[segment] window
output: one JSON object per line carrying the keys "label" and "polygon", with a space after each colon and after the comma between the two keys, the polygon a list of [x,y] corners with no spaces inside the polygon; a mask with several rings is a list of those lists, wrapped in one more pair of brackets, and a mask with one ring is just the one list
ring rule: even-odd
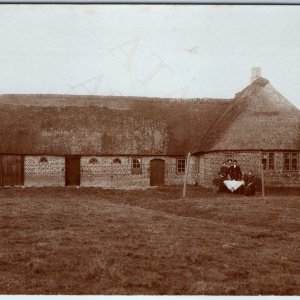
{"label": "window", "polygon": [[275,165],[274,161],[275,163],[274,157],[274,153],[271,152],[267,154],[269,154],[268,160],[269,159],[268,164],[268,168],[269,170],[273,170],[275,169]]}
{"label": "window", "polygon": [[284,170],[286,171],[290,170],[290,153],[284,153]]}
{"label": "window", "polygon": [[115,158],[113,161],[114,164],[121,164],[121,159],[119,158]]}
{"label": "window", "polygon": [[47,163],[48,161],[47,157],[40,157],[39,162],[42,163]]}
{"label": "window", "polygon": [[185,172],[186,163],[186,159],[177,159],[177,174],[184,174]]}
{"label": "window", "polygon": [[142,174],[142,169],[141,158],[133,158],[132,160],[132,164],[131,173],[134,174]]}
{"label": "window", "polygon": [[266,170],[274,170],[275,168],[274,152],[263,152],[262,155],[262,161],[263,169]]}
{"label": "window", "polygon": [[98,163],[98,162],[97,158],[93,157],[89,159],[89,163],[91,164],[95,164]]}
{"label": "window", "polygon": [[298,153],[296,152],[292,152],[291,155],[291,170],[294,171],[298,170]]}
{"label": "window", "polygon": [[298,169],[298,153],[296,152],[285,152],[284,155],[284,171],[297,171]]}

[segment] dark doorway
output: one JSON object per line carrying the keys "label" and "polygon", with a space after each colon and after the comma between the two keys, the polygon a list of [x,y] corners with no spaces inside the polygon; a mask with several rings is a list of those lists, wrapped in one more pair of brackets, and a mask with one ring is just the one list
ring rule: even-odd
{"label": "dark doorway", "polygon": [[65,158],[65,185],[68,186],[79,186],[80,184],[80,157],[76,157],[70,156]]}
{"label": "dark doorway", "polygon": [[158,159],[154,159],[150,161],[150,184],[151,186],[155,186],[164,185],[164,160]]}
{"label": "dark doorway", "polygon": [[23,172],[24,174],[24,161],[22,156],[16,155],[2,155],[0,161],[0,174],[1,172],[0,177],[1,185],[5,186],[22,185],[23,185],[24,180]]}

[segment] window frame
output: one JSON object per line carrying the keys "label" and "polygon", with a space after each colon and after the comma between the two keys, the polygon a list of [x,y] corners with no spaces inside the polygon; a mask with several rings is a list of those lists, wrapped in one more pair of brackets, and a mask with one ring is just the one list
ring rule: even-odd
{"label": "window frame", "polygon": [[96,164],[100,161],[95,157],[91,157],[91,159],[90,157],[88,163],[91,164]]}
{"label": "window frame", "polygon": [[48,157],[44,156],[41,156],[39,159],[39,163],[48,163],[49,162]]}
{"label": "window frame", "polygon": [[[262,152],[261,155],[261,161],[263,168],[264,171],[274,171],[275,169],[275,152],[274,152],[270,151],[272,152]],[[263,161],[265,159],[266,161],[265,165]],[[264,158],[264,155],[266,155],[266,158]]]}
{"label": "window frame", "polygon": [[[283,152],[283,171],[286,172],[295,172],[299,171],[299,153],[295,151],[291,151],[287,152]],[[293,160],[296,159],[296,164],[293,163]],[[296,166],[295,170],[294,168],[293,170],[293,166]],[[286,163],[286,158],[288,161],[288,163]],[[288,166],[287,170],[286,167],[286,166]],[[294,158],[293,156],[294,154]]]}
{"label": "window frame", "polygon": [[[176,158],[176,174],[181,175],[185,174],[186,172],[186,158]],[[180,166],[179,168],[179,162],[181,162],[184,161],[184,167]]]}
{"label": "window frame", "polygon": [[[132,157],[131,160],[131,174],[134,175],[138,175],[142,174],[142,158],[140,157]],[[137,162],[134,162],[134,160],[139,160],[139,162],[138,162],[140,166],[141,167],[137,167]]]}
{"label": "window frame", "polygon": [[113,164],[121,164],[122,162],[120,158],[114,158],[112,161]]}

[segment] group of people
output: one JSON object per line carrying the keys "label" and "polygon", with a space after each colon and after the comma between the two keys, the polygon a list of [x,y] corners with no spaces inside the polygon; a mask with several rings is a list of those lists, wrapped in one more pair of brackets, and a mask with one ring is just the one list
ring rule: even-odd
{"label": "group of people", "polygon": [[256,186],[256,179],[251,170],[249,170],[247,175],[244,175],[241,170],[240,166],[238,166],[237,161],[238,160],[233,160],[229,159],[223,163],[218,174],[219,176],[217,182],[216,181],[218,188],[218,192],[224,192],[229,191],[224,182],[225,180],[242,181],[243,181],[243,183],[235,192],[235,193],[244,194],[248,196],[253,195],[255,194]]}

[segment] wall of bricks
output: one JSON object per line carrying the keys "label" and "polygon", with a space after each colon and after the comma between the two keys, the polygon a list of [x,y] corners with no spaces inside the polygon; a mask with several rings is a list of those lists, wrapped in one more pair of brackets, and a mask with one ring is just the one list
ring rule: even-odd
{"label": "wall of bricks", "polygon": [[[96,156],[94,157],[81,157],[81,186],[119,187],[137,186],[145,187],[150,186],[150,161],[153,159],[162,159],[165,163],[165,185],[175,185],[182,184],[184,179],[185,174],[177,174],[176,169],[176,158],[163,156],[155,157],[141,157],[142,169],[142,174],[132,174],[131,171],[132,157],[126,157],[106,156],[104,157]],[[190,184],[194,182],[197,169],[197,157],[192,157],[190,163],[190,167],[188,179],[188,183]],[[114,163],[115,158],[120,159],[121,163]],[[93,158],[92,162],[89,161]]]}
{"label": "wall of bricks", "polygon": [[[165,184],[168,185],[178,185],[183,184],[185,176],[185,174],[177,174],[176,170],[177,166],[176,165],[176,158],[169,158],[165,160]],[[191,156],[190,161],[189,174],[188,172],[187,184],[192,184],[197,181],[197,177],[196,179],[197,174],[198,162],[198,157],[194,156]],[[152,159],[149,159],[149,166],[150,164],[150,160]],[[150,172],[149,175],[150,177]]]}
{"label": "wall of bricks", "polygon": [[[145,164],[142,159],[142,174],[131,174],[131,159],[128,157],[102,157],[96,156],[94,157],[81,157],[81,185],[84,186],[116,187],[129,186],[147,186],[147,179],[145,169]],[[119,159],[122,163],[113,163],[115,158]],[[90,159],[94,159],[94,162],[90,163]]]}
{"label": "wall of bricks", "polygon": [[[266,170],[265,173],[265,184],[269,186],[278,186],[293,187],[300,186],[300,170],[296,171],[283,171],[283,152],[276,151],[278,152],[274,152],[275,166],[275,170],[270,171]],[[211,153],[201,154],[199,157],[199,163],[198,168],[199,176],[198,180],[199,184],[207,187],[211,187],[213,179],[218,176],[218,173],[221,166],[226,157],[226,153],[222,152],[213,152]],[[241,168],[242,172],[247,173],[250,169],[255,176],[261,177],[260,161],[261,159],[260,152],[256,151],[241,152],[238,151],[229,153],[233,153],[233,157],[238,161],[238,164]]]}
{"label": "wall of bricks", "polygon": [[[141,157],[142,167],[142,174],[131,174],[132,157],[117,157],[113,156],[105,157],[95,156],[97,157],[81,157],[81,186],[117,187],[145,187],[150,186],[150,161],[153,159],[162,159],[165,163],[165,185],[175,185],[182,184],[184,179],[185,174],[177,174],[175,157]],[[43,156],[47,161],[42,162],[40,156],[26,156],[24,159],[24,186],[65,186],[65,157]],[[189,174],[188,179],[188,185],[194,182],[197,169],[197,157],[191,157]],[[122,162],[116,163],[112,162],[117,158]]]}
{"label": "wall of bricks", "polygon": [[48,161],[41,161],[41,156],[24,156],[24,186],[65,186],[65,157],[49,156],[42,156]]}
{"label": "wall of bricks", "polygon": [[[150,186],[150,161],[153,159],[162,159],[165,163],[165,185],[176,185],[183,184],[185,174],[177,174],[176,165],[176,158],[164,156],[156,157],[142,157],[142,174],[131,174],[131,157],[122,157],[108,156],[102,157],[98,156],[96,157],[81,157],[81,186],[88,186],[111,187],[145,187]],[[24,186],[65,186],[65,158],[57,156],[43,156],[47,161],[42,162],[40,156],[26,156],[24,159]],[[211,188],[213,179],[217,176],[220,167],[225,159],[225,153],[219,152],[214,152],[191,157],[189,174],[188,179],[188,184],[192,184],[196,181],[201,185]],[[275,152],[275,170],[269,171],[265,170],[265,184],[271,186],[300,186],[300,170],[296,171],[283,171],[283,152]],[[243,172],[247,173],[250,168],[256,176],[261,176],[260,165],[260,153],[257,151],[247,152],[231,152],[237,160]],[[120,159],[121,163],[112,163],[115,158]],[[91,158],[95,158],[92,163],[90,161]]]}
{"label": "wall of bricks", "polygon": [[[296,171],[285,171],[284,168],[284,156],[283,152],[275,152],[275,170],[266,172],[267,174],[266,179],[266,183],[272,183],[273,185],[285,187],[295,187],[300,186],[300,163],[298,160],[298,170]],[[298,159],[300,154],[300,153],[298,153]]]}

